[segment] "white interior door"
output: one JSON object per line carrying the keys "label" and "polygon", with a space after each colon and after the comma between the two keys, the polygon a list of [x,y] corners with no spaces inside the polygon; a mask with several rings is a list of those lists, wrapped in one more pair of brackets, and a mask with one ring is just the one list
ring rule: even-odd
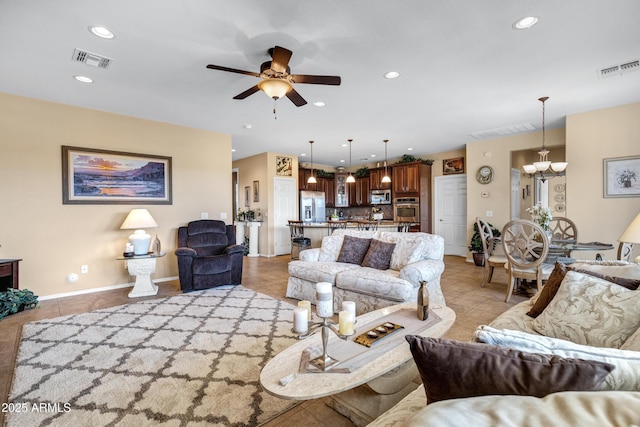
{"label": "white interior door", "polygon": [[441,235],[444,239],[445,243],[445,254],[452,255],[466,256],[467,249],[466,236],[467,186],[465,173],[460,175],[440,176],[435,178],[435,189],[434,194],[435,206],[435,234]]}
{"label": "white interior door", "polygon": [[290,233],[288,225],[288,220],[297,218],[297,210],[298,202],[295,182],[294,178],[274,177],[274,210],[273,214],[274,238],[274,254],[277,255],[289,254],[291,249],[291,244]]}

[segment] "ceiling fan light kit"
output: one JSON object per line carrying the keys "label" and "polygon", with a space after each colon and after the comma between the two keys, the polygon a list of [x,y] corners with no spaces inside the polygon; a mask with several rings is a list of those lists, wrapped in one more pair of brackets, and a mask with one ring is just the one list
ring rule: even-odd
{"label": "ceiling fan light kit", "polygon": [[542,147],[540,151],[538,151],[539,157],[539,161],[524,165],[523,170],[532,178],[538,179],[544,182],[548,179],[563,175],[564,172],[569,163],[565,162],[550,162],[547,157],[550,151],[546,149],[545,142],[545,103],[550,97],[542,97],[537,100],[542,101]]}
{"label": "ceiling fan light kit", "polygon": [[260,67],[260,73],[236,69],[228,67],[210,64],[206,67],[210,69],[247,75],[263,79],[258,84],[247,90],[233,97],[233,99],[244,99],[256,92],[261,90],[271,98],[275,100],[285,96],[298,107],[306,105],[307,101],[296,91],[293,85],[300,84],[341,85],[341,78],[338,76],[304,75],[291,74],[288,65],[290,59],[292,55],[292,51],[276,45],[274,48],[270,48],[268,52],[271,56],[273,60],[262,63]]}

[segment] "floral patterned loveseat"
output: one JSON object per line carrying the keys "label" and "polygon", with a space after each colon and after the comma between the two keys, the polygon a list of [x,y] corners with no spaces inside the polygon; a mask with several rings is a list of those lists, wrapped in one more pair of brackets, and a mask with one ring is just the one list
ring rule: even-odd
{"label": "floral patterned loveseat", "polygon": [[[334,312],[341,311],[342,301],[356,301],[357,315],[374,310],[404,302],[416,302],[420,281],[426,281],[431,304],[446,305],[440,284],[440,279],[444,269],[444,240],[441,236],[425,233],[413,233],[353,230],[334,230],[332,235],[324,237],[320,248],[309,249],[301,252],[299,260],[291,261],[288,266],[289,277],[286,296],[295,299],[316,302],[315,285],[319,282],[328,282],[334,284]],[[357,261],[339,262],[344,257],[347,245],[343,245],[346,236],[347,241],[370,239],[370,250],[377,246],[385,246],[392,251],[388,266],[382,262],[382,269],[363,265]]]}

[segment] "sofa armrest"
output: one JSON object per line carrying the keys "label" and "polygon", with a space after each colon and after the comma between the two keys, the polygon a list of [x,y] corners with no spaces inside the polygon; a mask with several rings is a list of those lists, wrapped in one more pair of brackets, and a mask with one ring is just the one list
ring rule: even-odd
{"label": "sofa armrest", "polygon": [[309,249],[301,251],[299,255],[299,259],[302,261],[318,261],[319,259],[320,252],[320,248],[311,248],[313,249]]}
{"label": "sofa armrest", "polygon": [[235,244],[229,246],[225,248],[224,253],[228,255],[239,253],[242,254],[244,253],[245,247],[241,245]]}
{"label": "sofa armrest", "polygon": [[400,278],[408,281],[414,285],[414,287],[418,287],[420,282],[423,281],[431,282],[439,279],[445,268],[443,260],[430,260],[424,260],[409,264],[404,267],[400,270]]}
{"label": "sofa armrest", "polygon": [[194,249],[186,247],[180,247],[175,250],[175,255],[178,256],[185,256],[196,257],[197,253]]}

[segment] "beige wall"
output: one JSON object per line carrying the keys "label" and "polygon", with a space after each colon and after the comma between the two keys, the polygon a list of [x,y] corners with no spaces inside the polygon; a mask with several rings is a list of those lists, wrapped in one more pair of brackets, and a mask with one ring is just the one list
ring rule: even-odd
{"label": "beige wall", "polygon": [[[270,257],[275,255],[274,226],[272,214],[274,207],[274,179],[276,175],[276,156],[283,156],[292,157],[292,165],[293,173],[291,178],[294,179],[297,192],[298,174],[298,158],[294,155],[282,153],[265,152],[260,154],[233,162],[233,168],[238,170],[239,208],[243,211],[250,209],[257,213],[259,208],[262,215],[262,223],[259,229],[258,251],[260,255]],[[259,181],[260,194],[259,202],[254,202],[252,191],[254,181]],[[249,209],[245,205],[245,189],[248,185],[250,189]],[[244,233],[248,236],[248,230]]]}
{"label": "beige wall", "polygon": [[[567,157],[571,171],[567,176],[568,215],[578,224],[580,241],[598,241],[615,243],[617,248],[617,240],[632,220],[640,211],[640,198],[603,198],[603,159],[640,155],[640,103],[636,103],[592,112],[574,115],[567,118]],[[633,257],[640,255],[640,245],[636,244],[634,250]],[[608,259],[614,259],[616,255],[615,251],[606,254]],[[580,226],[589,223],[588,227]]]}
{"label": "beige wall", "polygon": [[[542,132],[533,132],[495,139],[480,141],[468,144],[466,148],[467,194],[467,243],[473,232],[473,224],[478,216],[493,224],[496,228],[501,229],[510,219],[510,187],[511,165],[511,152],[530,149],[539,149],[542,142]],[[560,129],[546,130],[546,145],[551,148],[565,145],[565,129]],[[477,170],[484,165],[492,166],[494,173],[494,180],[490,183],[485,185],[478,183],[475,177]],[[523,174],[520,179],[523,184],[532,180]],[[489,197],[485,198],[480,197],[483,191],[489,192]],[[487,211],[493,211],[493,218],[486,217]]]}
{"label": "beige wall", "polygon": [[[124,262],[116,260],[122,253],[130,231],[118,229],[131,208],[146,207],[160,225],[147,231],[153,235],[157,234],[167,255],[157,262],[156,279],[177,276],[177,263],[174,255],[177,227],[198,218],[206,211],[211,219],[219,219],[222,212],[227,214],[227,223],[231,223],[231,139],[229,135],[204,131],[0,93],[0,201],[0,258],[23,258],[20,267],[20,285],[42,296],[67,293],[133,282],[124,268]],[[159,155],[172,157],[173,187],[173,205],[62,205],[61,150],[62,145]],[[64,277],[72,272],[79,273],[79,282],[67,284]],[[80,274],[80,265],[89,265],[89,274]]]}

